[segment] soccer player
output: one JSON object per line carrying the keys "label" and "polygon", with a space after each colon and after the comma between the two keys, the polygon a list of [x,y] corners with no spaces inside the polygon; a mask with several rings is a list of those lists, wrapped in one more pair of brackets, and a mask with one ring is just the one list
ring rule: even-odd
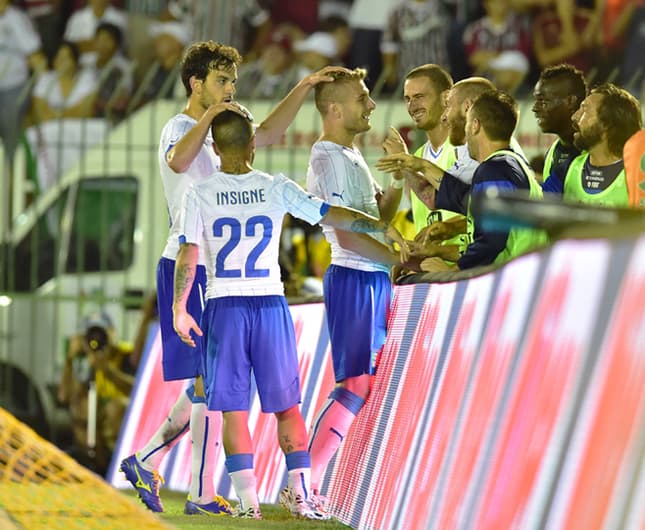
{"label": "soccer player", "polygon": [[[438,65],[426,64],[411,70],[407,75],[404,84],[404,97],[408,112],[418,128],[426,133],[427,141],[412,155],[408,154],[405,144],[398,134],[399,153],[383,157],[376,166],[388,172],[400,167],[405,169],[407,180],[412,190],[411,203],[416,232],[422,240],[426,226],[435,222],[441,222],[450,219],[455,222],[462,216],[447,210],[437,210],[428,208],[427,204],[434,204],[435,187],[422,175],[424,171],[432,172],[436,170],[440,179],[443,172],[454,166],[456,158],[455,149],[448,139],[449,128],[447,123],[441,119],[444,112],[446,96],[453,85],[451,75]],[[449,239],[442,241],[441,245],[457,245],[463,252],[469,242],[465,231]]]}
{"label": "soccer player", "polygon": [[[398,258],[381,240],[366,234],[357,234],[337,229],[323,222],[323,231],[331,247],[332,261],[324,276],[324,296],[329,329],[336,385],[315,421],[309,447],[312,459],[311,484],[315,500],[324,505],[324,498],[318,495],[319,483],[323,472],[368,396],[376,355],[384,343],[386,331],[386,318],[391,296],[391,286],[388,274],[390,266],[399,264]],[[307,175],[307,189],[328,203],[351,207],[387,221],[392,219],[400,202],[402,182],[396,179],[385,192],[376,184],[361,153],[354,143],[357,135],[370,129],[370,116],[375,106],[364,83],[365,69],[334,73],[335,82],[316,85],[315,104],[322,117],[322,135],[312,148]]]}
{"label": "soccer player", "polygon": [[[470,197],[494,189],[506,191],[513,190],[528,190],[531,197],[542,198],[542,191],[525,159],[511,148],[511,137],[517,123],[518,114],[516,102],[509,96],[499,91],[482,93],[472,104],[468,110],[465,126],[465,138],[470,156],[480,164],[474,172],[471,189],[466,189],[467,196],[467,207],[461,212],[467,215],[474,228],[473,242],[469,244],[464,254],[460,256],[453,256],[457,269],[462,270],[494,263],[503,263],[546,242],[546,236],[540,231],[513,228],[509,231],[486,232],[472,217],[469,210]],[[453,178],[447,178],[442,181],[436,196],[437,206],[457,210],[463,203],[464,185]]]}
{"label": "soccer player", "polygon": [[629,194],[623,159],[623,147],[630,137],[642,128],[641,110],[638,101],[629,92],[610,83],[606,83],[593,89],[573,115],[574,140],[575,146],[584,152],[572,161],[565,178],[563,197],[568,200],[611,207],[625,207],[629,205]]}
{"label": "soccer player", "polygon": [[[191,483],[185,510],[186,514],[218,515],[230,513],[230,505],[221,497],[215,495],[213,480],[214,453],[218,443],[210,434],[219,430],[221,414],[207,411],[200,371],[200,351],[184,345],[174,332],[171,306],[175,259],[178,249],[178,224],[181,196],[190,183],[200,181],[214,173],[219,168],[219,159],[213,150],[210,123],[215,115],[225,109],[236,109],[233,102],[238,67],[242,59],[236,49],[211,41],[192,44],[185,53],[181,65],[181,78],[187,94],[187,103],[183,111],[170,119],[163,128],[159,148],[159,163],[171,224],[167,244],[158,265],[157,276],[158,304],[162,340],[163,370],[165,380],[196,378],[195,383],[177,399],[166,420],[143,448],[122,461],[120,468],[138,492],[145,506],[159,513],[164,510],[159,495],[160,478],[157,470],[162,459],[190,426],[192,444]],[[318,83],[330,80],[323,69],[301,80],[257,129],[257,145],[267,145],[278,140],[292,120],[311,88]],[[200,256],[197,277],[187,306],[196,319],[201,315],[206,278],[203,257]]]}
{"label": "soccer player", "polygon": [[[202,355],[208,409],[223,411],[223,441],[226,454],[226,465],[240,502],[235,516],[261,519],[253,465],[253,445],[248,426],[252,370],[263,412],[274,413],[277,419],[279,444],[285,455],[288,472],[288,488],[281,493],[281,501],[294,515],[314,519],[329,518],[311,502],[309,483],[310,456],[307,450],[307,431],[298,406],[301,399],[294,329],[280,277],[278,258],[282,219],[287,212],[312,224],[323,221],[329,226],[366,233],[387,231],[389,226],[378,219],[353,210],[332,206],[306,192],[294,182],[281,175],[275,177],[252,168],[256,138],[250,121],[230,110],[217,114],[212,123],[214,146],[221,158],[221,170],[202,182],[192,184],[185,194],[180,221],[180,249],[175,266],[174,323],[179,338],[194,348],[197,342],[191,332],[204,339]],[[207,272],[206,306],[199,326],[187,307],[191,289],[197,275],[197,263],[203,254]],[[401,238],[393,228],[387,232],[400,242]]]}
{"label": "soccer player", "polygon": [[542,186],[544,192],[562,194],[564,187],[564,178],[571,163],[581,152],[573,143],[574,131],[571,117],[578,109],[586,96],[587,87],[583,72],[566,63],[544,69],[533,91],[535,101],[532,109],[542,133],[552,133],[558,136],[547,151],[543,173],[545,177]]}

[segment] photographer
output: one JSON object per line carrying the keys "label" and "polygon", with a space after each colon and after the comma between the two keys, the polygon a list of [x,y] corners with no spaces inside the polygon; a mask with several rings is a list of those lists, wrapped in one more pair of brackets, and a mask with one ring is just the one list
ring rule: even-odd
{"label": "photographer", "polygon": [[[132,348],[116,341],[114,327],[109,316],[104,313],[94,313],[85,318],[82,323],[81,332],[70,339],[67,356],[58,390],[58,399],[63,405],[68,405],[72,421],[73,441],[73,456],[102,475],[107,469],[127,405],[129,395],[134,383],[136,368],[131,362]],[[93,404],[88,398],[91,385],[96,389],[96,410],[92,412],[96,418],[96,431],[94,448],[88,445],[88,420],[89,408]]]}

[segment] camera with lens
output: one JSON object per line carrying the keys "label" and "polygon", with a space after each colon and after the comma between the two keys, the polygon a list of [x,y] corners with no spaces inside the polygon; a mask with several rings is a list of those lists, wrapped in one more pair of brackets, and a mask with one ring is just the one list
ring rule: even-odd
{"label": "camera with lens", "polygon": [[101,350],[105,348],[108,343],[108,333],[106,329],[102,327],[98,326],[92,326],[87,329],[85,336],[85,341],[90,350],[95,351]]}

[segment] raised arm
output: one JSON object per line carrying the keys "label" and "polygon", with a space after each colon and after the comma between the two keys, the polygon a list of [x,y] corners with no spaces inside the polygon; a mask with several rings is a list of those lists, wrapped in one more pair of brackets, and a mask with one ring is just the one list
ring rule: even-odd
{"label": "raised arm", "polygon": [[321,82],[330,82],[335,79],[329,75],[330,73],[347,69],[337,66],[328,66],[318,71],[305,77],[284,97],[259,126],[256,131],[256,145],[261,146],[271,145],[278,142],[288,127],[292,122],[311,89]]}

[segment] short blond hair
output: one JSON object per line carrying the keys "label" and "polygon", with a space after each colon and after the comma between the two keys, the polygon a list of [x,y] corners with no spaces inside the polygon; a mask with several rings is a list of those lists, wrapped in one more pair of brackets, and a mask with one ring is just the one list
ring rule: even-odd
{"label": "short blond hair", "polygon": [[343,88],[350,83],[363,81],[366,78],[367,72],[364,68],[356,68],[352,70],[344,69],[331,72],[328,75],[334,78],[335,81],[318,83],[315,87],[315,104],[318,111],[323,117],[327,112],[329,104],[340,101],[343,93]]}

